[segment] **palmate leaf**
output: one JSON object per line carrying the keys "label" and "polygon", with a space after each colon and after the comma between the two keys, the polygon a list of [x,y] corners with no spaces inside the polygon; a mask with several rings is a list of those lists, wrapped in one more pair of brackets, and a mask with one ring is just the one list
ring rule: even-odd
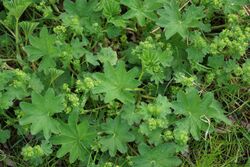
{"label": "palmate leaf", "polygon": [[165,35],[167,40],[177,33],[183,38],[186,38],[188,35],[188,30],[191,28],[198,28],[203,30],[207,30],[207,28],[203,23],[201,20],[205,17],[205,15],[203,11],[204,7],[201,6],[197,7],[193,5],[188,7],[183,15],[179,10],[179,8],[178,3],[174,0],[169,1],[164,7],[164,9],[160,9],[157,13],[161,16],[157,22],[158,25],[165,28]]}
{"label": "palmate leaf", "polygon": [[136,167],[173,167],[178,166],[181,164],[181,160],[175,156],[176,150],[176,145],[172,143],[164,143],[166,144],[162,144],[154,148],[151,148],[145,144],[139,145],[139,149],[140,155],[136,157],[135,156],[132,160],[134,164],[133,166]]}
{"label": "palmate leaf", "polygon": [[120,14],[121,11],[120,4],[118,1],[114,0],[101,0],[98,5],[98,9],[101,10],[102,10],[103,15],[107,18],[109,19]]}
{"label": "palmate leaf", "polygon": [[128,12],[123,15],[124,18],[127,19],[136,18],[140,26],[144,26],[146,23],[146,18],[152,20],[156,20],[157,18],[157,14],[156,16],[155,10],[159,8],[161,5],[161,4],[151,0],[143,0],[145,1],[139,0],[121,0],[121,4],[128,6],[129,8]]}
{"label": "palmate leaf", "polygon": [[95,78],[100,82],[98,86],[94,88],[93,92],[96,94],[99,93],[105,93],[105,102],[108,103],[115,99],[117,99],[124,103],[133,103],[134,101],[134,93],[130,91],[139,86],[140,82],[134,78],[137,76],[137,70],[133,69],[127,72],[125,68],[125,63],[121,61],[121,62],[118,63],[116,67],[114,67],[109,63],[104,64],[104,73],[96,73]]}
{"label": "palmate leaf", "polygon": [[80,160],[84,160],[89,151],[90,147],[93,142],[93,141],[96,136],[96,131],[94,128],[90,127],[88,120],[83,120],[78,124],[77,125],[78,119],[78,113],[74,112],[69,116],[68,123],[69,124],[61,123],[60,126],[60,134],[51,138],[51,142],[56,145],[61,145],[61,147],[58,151],[57,153],[57,157],[60,158],[64,156],[64,155],[68,153],[70,154],[69,159],[70,163],[71,163],[75,162],[78,158]]}
{"label": "palmate leaf", "polygon": [[106,63],[110,63],[111,65],[115,65],[117,63],[118,57],[117,59],[117,54],[116,52],[111,49],[113,48],[108,47],[106,48],[101,48],[101,49],[97,56],[100,61],[105,64]]}
{"label": "palmate leaf", "polygon": [[80,25],[77,26],[86,27],[87,29],[91,29],[93,23],[98,23],[100,19],[100,13],[99,13],[95,11],[97,7],[98,3],[98,1],[96,0],[86,1],[88,0],[77,0],[74,2],[73,2],[70,0],[65,0],[63,4],[64,6],[65,12],[60,15],[60,17],[63,21],[66,26],[74,27],[73,23],[74,24],[75,24],[73,20],[66,18],[77,18],[79,22]]}
{"label": "palmate leaf", "polygon": [[0,128],[0,143],[5,143],[10,137],[10,130],[4,130]]}
{"label": "palmate leaf", "polygon": [[225,5],[224,8],[224,12],[228,14],[229,13],[237,12],[241,10],[242,8],[242,6],[249,4],[250,1],[248,0],[236,0],[238,1],[234,0],[226,0],[224,1]]}
{"label": "palmate leaf", "polygon": [[206,93],[203,97],[203,98],[200,97],[197,90],[193,88],[189,88],[186,92],[180,91],[177,95],[177,100],[174,104],[175,114],[186,116],[184,118],[176,122],[178,128],[190,132],[194,139],[199,140],[200,136],[200,132],[203,131],[207,130],[209,124],[207,123],[208,119],[213,119],[218,122],[222,121],[228,124],[232,123],[226,118],[226,116],[222,113],[224,112],[220,107],[218,103],[214,98],[212,93]]}
{"label": "palmate leaf", "polygon": [[110,155],[114,157],[118,149],[121,153],[126,153],[127,151],[127,143],[130,142],[134,141],[135,137],[134,136],[131,132],[129,132],[130,127],[126,122],[122,120],[118,117],[114,118],[116,119],[107,119],[107,122],[101,126],[101,127],[103,131],[106,135],[101,137],[100,141],[101,145],[101,149],[102,151],[106,151],[108,150]]}
{"label": "palmate leaf", "polygon": [[9,10],[8,14],[9,16],[13,16],[17,19],[19,19],[24,12],[27,8],[32,2],[32,0],[3,0],[3,5]]}
{"label": "palmate leaf", "polygon": [[21,109],[24,113],[24,115],[20,120],[20,124],[23,125],[31,124],[31,134],[34,135],[42,131],[44,135],[45,139],[49,139],[52,132],[54,133],[58,133],[58,128],[59,124],[58,121],[51,117],[56,113],[58,113],[62,111],[64,107],[62,103],[63,101],[61,96],[56,96],[53,90],[54,89],[48,89],[44,96],[41,95],[34,92],[33,92],[31,96],[32,100],[32,103],[22,102],[20,105]]}
{"label": "palmate leaf", "polygon": [[36,28],[37,27],[39,23],[37,22],[23,21],[19,23],[19,25],[24,33],[26,38],[28,38],[28,36],[30,36]]}
{"label": "palmate leaf", "polygon": [[30,41],[30,45],[24,48],[25,50],[28,54],[28,60],[32,62],[36,61],[41,58],[42,58],[42,60],[39,65],[39,69],[41,70],[45,70],[52,67],[55,67],[56,63],[55,64],[55,59],[57,56],[57,50],[55,46],[56,37],[53,33],[53,35],[49,34],[47,28],[43,27],[40,32],[40,36],[38,37],[31,36],[29,39]]}
{"label": "palmate leaf", "polygon": [[66,13],[71,14],[76,14],[80,16],[81,17],[94,19],[94,16],[96,15],[91,15],[97,6],[98,2],[97,0],[87,1],[89,0],[76,0],[75,3],[69,0],[65,0],[64,3],[64,8],[66,12]]}

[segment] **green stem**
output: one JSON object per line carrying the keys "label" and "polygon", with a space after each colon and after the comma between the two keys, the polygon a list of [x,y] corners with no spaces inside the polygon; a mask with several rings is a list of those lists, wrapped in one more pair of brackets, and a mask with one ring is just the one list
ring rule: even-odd
{"label": "green stem", "polygon": [[1,61],[5,62],[12,61],[16,61],[16,59],[1,59]]}
{"label": "green stem", "polygon": [[19,20],[20,19],[16,18],[15,33],[15,37],[16,51],[17,52],[16,55],[17,53],[16,57],[19,64],[22,64],[23,62],[23,61],[20,54],[19,43],[19,27],[18,26]]}
{"label": "green stem", "polygon": [[141,91],[145,92],[145,89],[141,88],[135,88],[133,89],[127,88],[124,90],[129,91]]}
{"label": "green stem", "polygon": [[4,112],[1,113],[1,114],[13,123],[17,121],[15,119],[11,117],[7,114]]}
{"label": "green stem", "polygon": [[5,24],[1,19],[0,22],[10,33],[14,38],[15,36],[15,35],[13,31],[7,26]]}
{"label": "green stem", "polygon": [[95,112],[95,111],[103,109],[108,107],[108,105],[103,105],[105,106],[96,107],[98,108],[84,110],[83,114],[85,114],[89,112]]}
{"label": "green stem", "polygon": [[144,66],[142,64],[142,69],[141,73],[139,77],[139,80],[140,82],[144,74]]}
{"label": "green stem", "polygon": [[55,4],[52,4],[52,8],[58,13],[61,13]]}
{"label": "green stem", "polygon": [[214,30],[217,29],[220,29],[226,27],[226,25],[224,24],[220,25],[210,27]]}
{"label": "green stem", "polygon": [[156,98],[151,96],[146,95],[141,95],[142,98],[154,100]]}

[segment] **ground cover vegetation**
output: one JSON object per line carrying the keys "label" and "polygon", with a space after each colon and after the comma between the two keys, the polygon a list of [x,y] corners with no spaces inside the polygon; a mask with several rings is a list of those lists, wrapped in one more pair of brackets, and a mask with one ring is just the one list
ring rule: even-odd
{"label": "ground cover vegetation", "polygon": [[0,166],[16,166],[20,167],[35,166],[47,166],[120,167],[175,167],[179,166],[218,167],[250,166],[250,62],[249,43],[250,37],[249,0],[1,0],[0,5]]}

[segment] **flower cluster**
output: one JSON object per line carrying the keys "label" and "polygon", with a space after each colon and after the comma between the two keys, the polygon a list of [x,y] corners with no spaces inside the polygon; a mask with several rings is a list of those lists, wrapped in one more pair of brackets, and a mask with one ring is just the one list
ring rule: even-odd
{"label": "flower cluster", "polygon": [[188,134],[186,131],[180,130],[175,130],[174,133],[175,142],[180,145],[186,145],[189,139]]}
{"label": "flower cluster", "polygon": [[178,83],[182,84],[183,86],[190,87],[194,86],[196,83],[197,78],[194,76],[186,77],[184,73],[179,72],[179,74],[178,72],[175,76],[175,81]]}
{"label": "flower cluster", "polygon": [[166,46],[164,43],[155,41],[152,37],[148,37],[145,41],[141,42],[140,43],[132,52],[132,54],[136,56],[141,60],[142,66],[142,71],[147,73],[151,75],[151,80],[156,82],[157,83],[162,83],[165,78],[164,71],[166,67],[168,67],[172,60],[172,55],[173,53],[172,48],[170,44],[166,44]]}
{"label": "flower cluster", "polygon": [[34,4],[36,5],[34,5],[37,10],[41,12],[42,12],[44,17],[49,17],[53,16],[53,11],[51,7],[45,4],[47,3],[45,1],[41,1],[39,4],[39,5]]}
{"label": "flower cluster", "polygon": [[163,135],[163,139],[166,141],[173,140],[174,139],[174,135],[172,131],[171,130],[168,130],[164,131]]}
{"label": "flower cluster", "polygon": [[187,143],[189,139],[188,134],[186,131],[180,130],[178,129],[173,131],[169,130],[166,130],[163,134],[163,139],[166,141],[174,140],[177,144],[181,146],[185,146]]}
{"label": "flower cluster", "polygon": [[99,82],[98,81],[93,79],[90,77],[85,77],[82,82],[82,80],[77,80],[76,83],[76,89],[77,87],[76,91],[79,92],[84,92],[89,91],[97,85],[98,85]]}
{"label": "flower cluster", "polygon": [[29,161],[31,164],[36,166],[42,163],[42,158],[45,154],[43,149],[42,149],[40,145],[35,145],[34,147],[27,145],[26,146],[22,148],[21,155],[23,156],[24,160]]}
{"label": "flower cluster", "polygon": [[55,33],[55,35],[56,33],[59,40],[64,40],[66,37],[66,31],[67,31],[65,26],[61,25],[59,25],[55,27],[54,26],[53,30]]}
{"label": "flower cluster", "polygon": [[250,35],[250,28],[248,27],[244,29],[238,26],[236,26],[229,29],[224,29],[213,41],[210,46],[210,50],[211,54],[216,55],[221,55],[219,54],[228,55],[234,59],[238,59],[245,54],[245,52],[248,46],[248,42]]}
{"label": "flower cluster", "polygon": [[80,100],[76,93],[71,92],[69,87],[68,84],[64,84],[63,87],[64,92],[65,90],[65,94],[64,107],[66,111],[66,113],[70,113],[74,108],[78,108],[80,105]]}

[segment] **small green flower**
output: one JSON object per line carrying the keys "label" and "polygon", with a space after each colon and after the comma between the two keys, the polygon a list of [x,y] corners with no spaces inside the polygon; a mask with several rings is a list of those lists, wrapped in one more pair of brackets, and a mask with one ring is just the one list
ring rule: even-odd
{"label": "small green flower", "polygon": [[68,84],[64,83],[63,86],[63,90],[66,92],[70,92],[70,89]]}
{"label": "small green flower", "polygon": [[242,69],[239,65],[238,67],[234,69],[234,74],[237,76],[241,76],[243,74],[243,70]]}
{"label": "small green flower", "polygon": [[104,165],[104,167],[113,167],[113,163],[111,162],[106,162]]}
{"label": "small green flower", "polygon": [[166,130],[163,134],[163,139],[166,141],[173,140],[174,139],[174,135],[172,131],[168,130]]}
{"label": "small green flower", "polygon": [[44,155],[44,152],[40,145],[37,145],[33,147],[33,151],[35,156],[39,156],[39,157]]}
{"label": "small green flower", "polygon": [[23,156],[25,160],[27,160],[31,158],[35,155],[34,151],[32,147],[27,145],[28,146],[23,147],[22,150],[21,155]]}
{"label": "small green flower", "polygon": [[149,118],[148,120],[148,124],[149,128],[151,131],[157,128],[157,123],[156,119],[152,118]]}
{"label": "small green flower", "polygon": [[181,145],[186,145],[189,139],[188,134],[186,131],[178,130],[177,129],[174,133],[174,137],[176,142]]}

